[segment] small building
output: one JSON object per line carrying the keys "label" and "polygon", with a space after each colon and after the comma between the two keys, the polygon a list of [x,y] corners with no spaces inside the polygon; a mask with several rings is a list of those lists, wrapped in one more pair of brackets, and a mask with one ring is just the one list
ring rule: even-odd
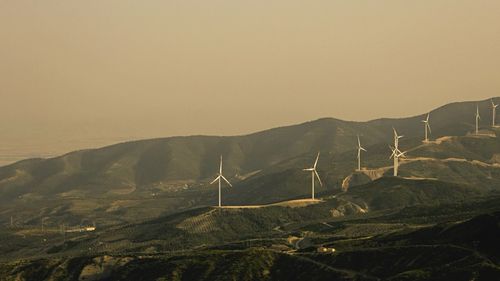
{"label": "small building", "polygon": [[96,227],[94,226],[88,226],[86,227],[79,227],[67,229],[65,229],[62,231],[68,233],[85,232],[92,232],[96,230]]}
{"label": "small building", "polygon": [[320,253],[326,254],[328,253],[332,253],[336,252],[336,249],[327,247],[322,247],[324,246],[317,248],[317,252]]}

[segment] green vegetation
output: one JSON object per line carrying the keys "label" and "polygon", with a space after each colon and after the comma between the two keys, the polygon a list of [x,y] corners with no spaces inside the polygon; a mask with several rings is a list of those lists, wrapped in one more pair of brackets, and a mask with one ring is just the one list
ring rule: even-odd
{"label": "green vegetation", "polygon": [[[500,280],[500,139],[489,136],[465,136],[469,124],[462,115],[463,109],[476,106],[468,102],[446,106],[433,112],[433,129],[442,135],[456,135],[425,144],[421,143],[420,117],[397,120],[384,119],[363,123],[326,119],[239,137],[183,137],[131,142],[93,150],[75,152],[57,158],[26,160],[0,169],[0,240],[5,242],[0,244],[0,280],[465,280]],[[392,177],[387,145],[393,124],[406,136],[401,142],[402,150],[408,150],[408,157],[401,165],[401,177]],[[213,208],[217,198],[216,188],[208,186],[207,181],[216,172],[219,153],[225,154],[225,172],[235,184],[234,188],[223,188],[223,204],[234,208]],[[310,197],[310,177],[301,170],[309,164],[318,149],[322,152],[318,170],[326,185],[317,187],[317,196],[322,201],[285,201]],[[362,163],[369,169],[354,173],[356,134],[364,131],[363,142],[369,152]],[[64,232],[64,230],[96,224],[97,230],[89,232]],[[346,190],[341,190],[343,180],[351,175]]]}

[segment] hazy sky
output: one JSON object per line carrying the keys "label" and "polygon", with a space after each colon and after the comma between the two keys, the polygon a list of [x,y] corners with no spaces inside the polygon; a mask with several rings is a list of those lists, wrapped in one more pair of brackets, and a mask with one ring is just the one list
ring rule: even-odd
{"label": "hazy sky", "polygon": [[375,118],[415,115],[451,101],[482,99],[500,95],[500,1],[469,0],[370,1],[224,0],[149,0],[145,1],[111,0],[32,0],[0,0],[0,154],[12,147],[30,147],[33,153],[57,153],[72,149],[110,143],[130,138],[198,134],[238,134],[330,116],[350,120],[366,120]]}

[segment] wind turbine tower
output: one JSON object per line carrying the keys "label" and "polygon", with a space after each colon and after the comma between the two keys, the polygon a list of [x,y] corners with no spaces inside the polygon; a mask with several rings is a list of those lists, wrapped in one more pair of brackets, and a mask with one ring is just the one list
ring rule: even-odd
{"label": "wind turbine tower", "polygon": [[424,123],[425,137],[424,142],[428,142],[429,140],[429,134],[432,134],[431,129],[429,121],[430,117],[430,113],[428,113],[426,119],[421,121]]}
{"label": "wind turbine tower", "polygon": [[495,104],[493,100],[491,100],[492,108],[492,127],[496,127],[496,109],[499,105],[500,104]]}
{"label": "wind turbine tower", "polygon": [[399,136],[396,130],[393,127],[394,135],[394,147],[389,146],[392,151],[392,153],[389,159],[393,158],[394,160],[394,176],[396,177],[398,176],[399,162],[399,158],[404,157],[406,152],[401,152],[399,149],[399,139],[403,137],[404,136]]}
{"label": "wind turbine tower", "polygon": [[46,217],[43,217],[41,220],[42,233],[43,232],[45,231],[45,221],[50,218]]}
{"label": "wind turbine tower", "polygon": [[358,162],[358,171],[362,170],[361,169],[361,151],[367,152],[367,150],[361,146],[361,144],[359,136],[357,137],[358,143],[358,152],[357,156]]}
{"label": "wind turbine tower", "polygon": [[311,172],[312,180],[312,200],[315,200],[315,179],[317,178],[321,186],[323,186],[322,182],[318,173],[316,169],[320,155],[320,152],[318,152],[317,157],[313,166],[314,167],[303,169],[303,171],[309,171]]}
{"label": "wind turbine tower", "polygon": [[476,118],[476,123],[475,132],[477,136],[479,133],[479,120],[481,119],[480,116],[479,112],[479,108],[477,105]]}
{"label": "wind turbine tower", "polygon": [[231,183],[223,176],[223,159],[221,154],[220,159],[220,167],[219,172],[217,175],[217,177],[209,184],[211,185],[218,181],[218,206],[221,207],[221,186],[222,182],[220,181],[224,180],[230,187],[232,187]]}

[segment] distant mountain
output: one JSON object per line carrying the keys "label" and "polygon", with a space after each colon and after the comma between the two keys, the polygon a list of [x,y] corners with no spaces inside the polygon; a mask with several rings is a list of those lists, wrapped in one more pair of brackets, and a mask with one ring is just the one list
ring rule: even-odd
{"label": "distant mountain", "polygon": [[[264,171],[287,160],[302,156],[307,157],[318,151],[335,155],[351,150],[355,147],[355,136],[361,135],[365,146],[391,142],[391,128],[395,127],[408,138],[422,137],[423,129],[421,121],[423,115],[401,119],[382,119],[366,122],[351,122],[334,119],[323,119],[298,125],[273,129],[245,136],[223,137],[195,136],[148,140],[119,144],[99,149],[79,151],[51,159],[31,159],[0,168],[0,195],[2,199],[16,197],[29,193],[38,196],[54,196],[71,192],[81,194],[104,195],[109,192],[127,193],[157,185],[174,185],[178,183],[190,183],[208,179],[215,174],[218,164],[218,157],[221,153],[225,159],[225,173],[232,178],[237,178],[259,171]],[[444,136],[462,136],[473,130],[475,108],[477,104],[483,117],[482,127],[488,128],[491,113],[489,100],[478,102],[465,102],[449,104],[431,112],[431,123],[433,130],[433,138]],[[500,98],[494,98],[499,103]]]}
{"label": "distant mountain", "polygon": [[[264,204],[310,196],[310,177],[300,169],[312,164],[316,151],[322,151],[318,170],[326,185],[317,187],[318,196],[335,194],[340,191],[344,179],[352,173],[356,166],[356,135],[361,135],[362,141],[368,152],[363,154],[363,165],[371,178],[351,185],[360,185],[391,173],[388,144],[392,142],[392,126],[406,136],[401,142],[402,150],[408,150],[408,159],[402,163],[400,176],[473,186],[482,191],[500,188],[500,139],[494,135],[500,133],[500,129],[489,129],[490,100],[449,104],[431,112],[432,139],[437,141],[422,145],[423,129],[422,120],[424,115],[400,119],[382,119],[366,122],[352,122],[333,119],[322,119],[298,125],[273,129],[244,136],[224,137],[199,136],[158,139],[130,142],[97,149],[73,152],[53,159],[30,159],[0,168],[0,223],[10,223],[11,215],[18,224],[38,225],[43,218],[48,225],[89,223],[110,224],[147,219],[196,207],[213,205],[217,200],[216,187],[207,185],[217,171],[219,154],[224,155],[224,173],[234,184],[234,188],[223,187],[223,203],[236,205],[253,204]],[[481,107],[483,136],[467,135],[473,130],[476,103]]]}

